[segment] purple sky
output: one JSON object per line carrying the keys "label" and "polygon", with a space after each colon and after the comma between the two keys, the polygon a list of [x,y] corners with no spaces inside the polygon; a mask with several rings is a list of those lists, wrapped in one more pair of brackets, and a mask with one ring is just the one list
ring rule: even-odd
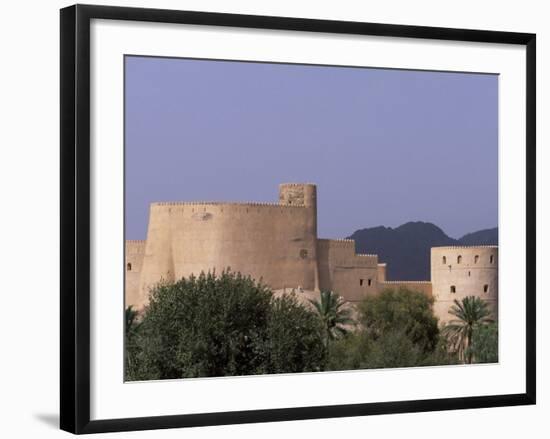
{"label": "purple sky", "polygon": [[394,227],[408,221],[429,221],[439,226],[449,235],[456,238],[468,232],[496,226],[498,219],[498,76],[492,75],[214,61],[137,57],[126,57],[126,133],[126,239],[145,239],[149,203],[156,201],[277,201],[279,182],[312,182],[318,184],[318,220],[320,237],[342,238],[361,228],[382,225]]}

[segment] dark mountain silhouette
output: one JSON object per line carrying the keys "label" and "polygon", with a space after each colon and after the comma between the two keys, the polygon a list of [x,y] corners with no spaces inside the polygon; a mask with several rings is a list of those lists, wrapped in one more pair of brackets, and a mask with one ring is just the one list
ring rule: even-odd
{"label": "dark mountain silhouette", "polygon": [[387,262],[387,280],[430,280],[430,248],[437,246],[468,245],[498,245],[498,228],[488,229],[470,233],[458,239],[454,239],[448,236],[438,227],[432,223],[420,222],[409,222],[395,228],[380,226],[358,230],[347,238],[355,240],[357,253],[365,253],[378,254],[380,262]]}
{"label": "dark mountain silhouette", "polygon": [[471,233],[465,235],[458,240],[461,245],[498,245],[498,228],[493,228],[491,229],[486,229]]}

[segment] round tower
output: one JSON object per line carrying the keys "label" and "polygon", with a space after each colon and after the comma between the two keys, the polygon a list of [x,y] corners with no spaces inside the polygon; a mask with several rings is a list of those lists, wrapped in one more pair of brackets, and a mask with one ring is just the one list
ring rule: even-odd
{"label": "round tower", "polygon": [[454,246],[450,247],[435,247],[431,249],[431,277],[434,302],[434,312],[442,324],[454,319],[453,315],[448,312],[455,299],[459,301],[468,296],[476,296],[486,301],[489,306],[496,321],[498,317],[498,246]]}
{"label": "round tower", "polygon": [[319,272],[317,254],[317,189],[315,184],[307,183],[285,183],[279,185],[279,204],[284,205],[304,206],[309,212],[305,226],[305,233],[309,238],[305,245],[312,249],[311,253],[307,256],[311,261],[313,267],[314,277],[314,290],[319,292]]}
{"label": "round tower", "polygon": [[150,206],[147,239],[145,244],[140,277],[138,294],[139,302],[147,305],[150,289],[161,281],[172,282],[175,280],[174,275],[174,265],[172,255],[171,242],[172,240],[170,222],[170,208],[159,203],[152,203]]}

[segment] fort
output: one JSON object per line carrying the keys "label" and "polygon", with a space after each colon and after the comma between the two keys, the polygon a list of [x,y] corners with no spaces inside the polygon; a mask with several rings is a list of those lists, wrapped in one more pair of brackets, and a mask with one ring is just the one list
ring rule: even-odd
{"label": "fort", "polygon": [[423,282],[415,281],[386,281],[386,264],[380,263],[376,254],[356,254],[354,241],[345,239],[320,239],[317,235],[317,190],[315,184],[280,184],[278,203],[168,202],[151,203],[147,235],[145,241],[125,241],[125,304],[141,309],[147,302],[150,289],[162,280],[170,282],[203,272],[230,270],[248,275],[275,290],[317,291],[330,290],[337,292],[348,302],[357,302],[367,296],[376,294],[385,289],[404,287],[424,293],[434,298],[434,312],[442,324],[452,318],[448,311],[454,300],[472,295],[480,297],[489,304],[496,319],[498,308],[498,246],[437,247],[431,248],[431,280]]}

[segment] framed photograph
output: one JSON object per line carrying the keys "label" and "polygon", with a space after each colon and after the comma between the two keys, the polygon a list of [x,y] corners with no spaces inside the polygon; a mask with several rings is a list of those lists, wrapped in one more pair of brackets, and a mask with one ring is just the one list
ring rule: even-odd
{"label": "framed photograph", "polygon": [[61,428],[73,434],[535,404],[535,34],[166,10],[75,5],[61,10]]}

